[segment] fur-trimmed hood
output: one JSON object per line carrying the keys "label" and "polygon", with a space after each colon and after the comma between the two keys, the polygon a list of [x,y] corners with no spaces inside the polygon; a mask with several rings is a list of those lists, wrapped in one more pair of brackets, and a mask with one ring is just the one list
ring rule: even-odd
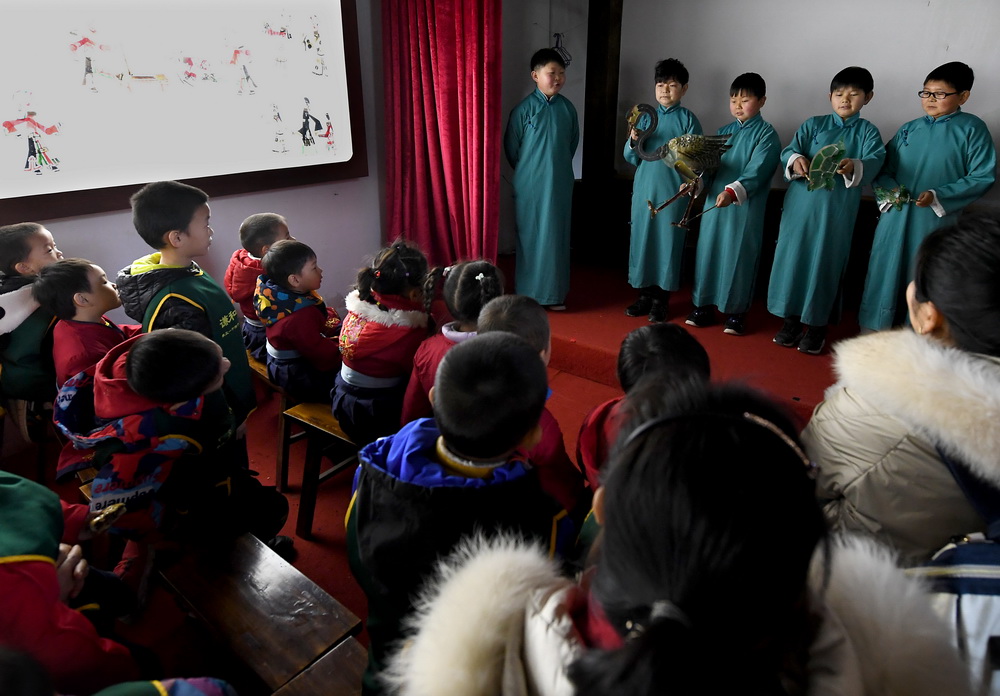
{"label": "fur-trimmed hood", "polygon": [[951,456],[957,457],[981,477],[1000,487],[1000,360],[947,346],[936,340],[903,329],[864,336],[840,343],[835,348],[835,368],[840,382],[827,391],[827,398],[845,386],[885,413],[891,413]]}
{"label": "fur-trimmed hood", "polygon": [[359,296],[359,292],[356,288],[345,297],[347,311],[355,314],[365,320],[388,326],[399,326],[411,328],[426,328],[428,319],[426,312],[422,311],[417,304],[396,296],[381,296],[381,306],[361,300]]}
{"label": "fur-trimmed hood", "polygon": [[[469,539],[445,562],[422,594],[407,624],[417,633],[404,644],[383,675],[392,692],[414,696],[426,694],[476,696],[490,694],[572,694],[564,669],[583,651],[564,612],[548,611],[574,586],[540,550],[509,539]],[[821,552],[816,555],[810,580],[815,595],[823,597],[836,631],[846,632],[848,647],[836,649],[824,661],[828,670],[816,676],[832,689],[823,693],[854,693],[856,688],[845,691],[852,675],[864,684],[863,694],[958,695],[970,693],[965,669],[949,640],[949,632],[932,610],[924,586],[897,569],[893,555],[875,542],[856,537],[840,537],[833,544],[829,584],[823,589],[826,575]],[[548,625],[541,629],[557,635],[548,639],[542,660],[531,660],[539,654],[537,630],[531,615],[544,614]]]}

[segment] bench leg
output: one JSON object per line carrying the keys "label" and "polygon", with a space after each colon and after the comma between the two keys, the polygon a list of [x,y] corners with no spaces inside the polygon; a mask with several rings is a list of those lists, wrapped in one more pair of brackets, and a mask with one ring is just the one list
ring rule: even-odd
{"label": "bench leg", "polygon": [[278,434],[276,470],[276,487],[279,492],[286,493],[288,486],[288,468],[289,452],[292,434],[292,420],[284,416],[284,412],[287,407],[286,398],[282,395],[279,402],[278,417]]}
{"label": "bench leg", "polygon": [[308,431],[307,448],[304,465],[303,478],[300,495],[300,502],[296,525],[296,534],[302,538],[311,538],[313,521],[320,478],[320,468],[322,459],[323,439],[322,435],[307,427]]}

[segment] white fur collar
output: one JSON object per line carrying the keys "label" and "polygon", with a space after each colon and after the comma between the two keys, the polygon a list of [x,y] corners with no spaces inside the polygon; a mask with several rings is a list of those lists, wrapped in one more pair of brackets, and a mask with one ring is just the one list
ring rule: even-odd
{"label": "white fur collar", "polygon": [[969,353],[903,329],[874,334],[846,341],[836,346],[835,368],[840,381],[831,390],[845,386],[881,410],[895,416],[950,455],[955,456],[980,476],[1000,486],[1000,362],[988,357]]}
{"label": "white fur collar", "polygon": [[39,306],[32,294],[32,285],[28,284],[14,291],[0,295],[0,335],[10,333],[20,326]]}
{"label": "white fur collar", "polygon": [[416,310],[390,309],[381,309],[376,305],[360,300],[359,292],[356,288],[348,294],[345,299],[347,310],[367,320],[386,326],[400,326],[412,328],[427,328],[427,315],[423,312]]}

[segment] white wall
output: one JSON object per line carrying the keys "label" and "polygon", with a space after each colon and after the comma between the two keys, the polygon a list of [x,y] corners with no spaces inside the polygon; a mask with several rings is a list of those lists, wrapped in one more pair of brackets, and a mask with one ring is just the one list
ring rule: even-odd
{"label": "white wall", "polygon": [[[580,178],[582,167],[582,137],[584,118],[587,35],[587,3],[579,0],[504,0],[502,15],[502,40],[501,129],[505,129],[509,113],[535,86],[531,79],[528,64],[533,53],[541,48],[555,46],[554,33],[563,33],[563,45],[571,54],[572,60],[567,72],[567,80],[561,92],[576,106],[580,120],[581,144],[574,159],[575,178]],[[500,215],[500,238],[499,247],[502,254],[514,250],[515,225],[511,182],[513,172],[501,152]]]}
{"label": "white wall", "polygon": [[[994,0],[841,0],[831,3],[804,2],[800,0],[664,2],[660,0],[625,0],[623,21],[619,105],[621,114],[638,101],[653,102],[652,67],[657,60],[674,56],[686,64],[691,77],[684,105],[696,113],[707,133],[731,121],[728,109],[728,88],[735,75],[749,71],[761,73],[768,85],[768,100],[762,116],[774,125],[785,145],[806,117],[829,112],[829,83],[834,74],[849,64],[869,68],[875,79],[875,97],[861,114],[879,128],[885,141],[891,138],[902,123],[923,115],[917,93],[927,73],[938,65],[956,60],[968,63],[977,75],[971,97],[963,108],[985,120],[997,143],[1000,136],[1000,56],[995,48],[1000,25],[1000,5]],[[983,201],[1000,208],[1000,187],[995,187]],[[619,141],[625,142],[624,115],[619,128]],[[617,169],[625,173],[632,169],[621,159]]]}
{"label": "white wall", "polygon": [[[270,211],[284,215],[294,236],[315,248],[325,280],[320,291],[331,305],[342,309],[345,291],[355,281],[357,269],[381,246],[383,217],[381,192],[384,185],[381,135],[383,124],[379,4],[362,0],[357,3],[369,175],[363,178],[302,187],[212,198],[212,223],[215,234],[210,255],[198,261],[212,276],[221,281],[232,252],[239,247],[238,227],[244,218],[252,213]],[[61,251],[66,255],[87,258],[102,266],[110,277],[137,257],[151,252],[134,231],[126,198],[121,211],[55,220],[46,219],[43,210],[33,217],[52,232]],[[119,321],[128,321],[120,309],[112,317]],[[282,173],[274,172],[275,185],[280,185]]]}

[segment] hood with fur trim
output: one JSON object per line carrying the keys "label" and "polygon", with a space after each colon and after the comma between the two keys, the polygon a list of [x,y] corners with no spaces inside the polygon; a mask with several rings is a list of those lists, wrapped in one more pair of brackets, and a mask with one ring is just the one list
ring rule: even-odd
{"label": "hood with fur trim", "polygon": [[970,353],[905,329],[863,336],[838,344],[835,349],[835,368],[840,382],[827,391],[827,398],[844,386],[886,413],[891,413],[949,455],[959,459],[986,480],[1000,487],[1000,368],[1000,359]]}
{"label": "hood with fur trim", "polygon": [[[402,645],[383,676],[392,693],[420,696],[506,694],[551,696],[574,693],[564,670],[584,649],[558,605],[572,584],[540,550],[511,539],[481,540],[468,539],[451,557],[441,563],[407,622],[416,634]],[[816,659],[815,693],[898,694],[929,696],[945,693],[955,696],[971,694],[965,668],[949,640],[949,632],[932,609],[924,586],[898,569],[891,553],[874,542],[856,537],[841,537],[832,542],[831,567],[827,574],[821,551],[817,551],[810,580],[814,595],[825,598],[824,616],[831,630],[821,631],[813,647],[825,653]]]}

